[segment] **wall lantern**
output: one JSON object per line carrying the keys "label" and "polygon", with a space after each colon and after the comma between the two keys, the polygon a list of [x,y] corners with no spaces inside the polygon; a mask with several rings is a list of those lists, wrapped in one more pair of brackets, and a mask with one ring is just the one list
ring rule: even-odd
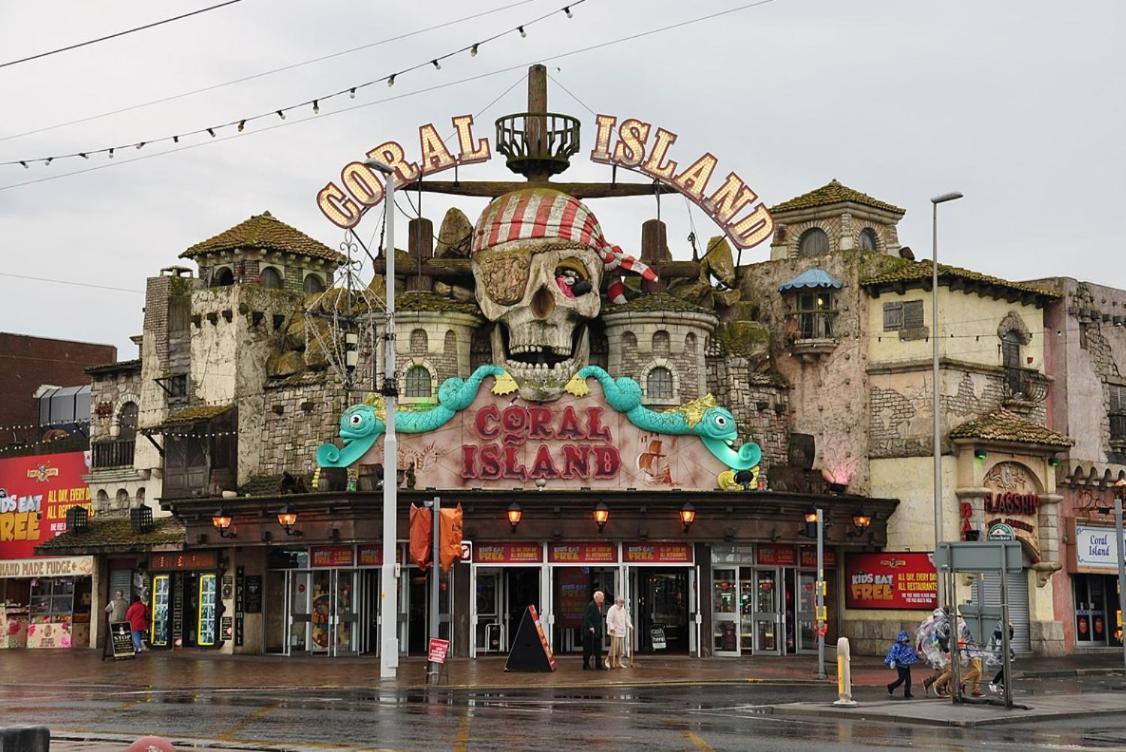
{"label": "wall lantern", "polygon": [[599,533],[603,532],[604,528],[608,521],[609,517],[609,509],[605,503],[600,501],[596,506],[593,513],[594,520],[598,527]]}
{"label": "wall lantern", "polygon": [[512,502],[508,507],[506,513],[508,521],[511,527],[511,532],[514,534],[522,518],[522,509],[518,503]]}
{"label": "wall lantern", "polygon": [[1048,457],[1048,465],[1052,467],[1057,467],[1060,463],[1060,458],[1054,454]]}
{"label": "wall lantern", "polygon": [[277,518],[278,524],[284,529],[287,535],[292,536],[299,536],[303,534],[300,530],[293,530],[298,520],[298,513],[290,510],[291,509],[287,506],[277,513]]}
{"label": "wall lantern", "polygon": [[974,449],[974,457],[979,460],[984,460],[987,456],[987,452],[982,449]]}
{"label": "wall lantern", "polygon": [[864,535],[870,525],[872,520],[871,516],[866,514],[861,511],[856,513],[852,516],[852,523],[855,530],[848,533],[849,537],[859,537]]}
{"label": "wall lantern", "polygon": [[683,529],[686,534],[696,518],[696,508],[689,502],[685,502],[679,512],[680,519],[683,525]]}
{"label": "wall lantern", "polygon": [[213,526],[219,533],[222,538],[236,538],[235,534],[229,530],[233,521],[232,516],[223,509],[218,509],[212,516],[211,521]]}
{"label": "wall lantern", "polygon": [[805,513],[803,517],[804,521],[804,529],[802,533],[803,536],[809,538],[817,538],[817,512],[814,508]]}

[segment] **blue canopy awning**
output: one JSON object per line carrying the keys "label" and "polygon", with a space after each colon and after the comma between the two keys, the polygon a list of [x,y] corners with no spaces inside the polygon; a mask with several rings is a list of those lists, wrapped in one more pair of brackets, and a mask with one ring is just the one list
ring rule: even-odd
{"label": "blue canopy awning", "polygon": [[806,270],[791,280],[779,286],[779,293],[802,288],[822,288],[841,289],[845,284],[822,269],[814,267]]}

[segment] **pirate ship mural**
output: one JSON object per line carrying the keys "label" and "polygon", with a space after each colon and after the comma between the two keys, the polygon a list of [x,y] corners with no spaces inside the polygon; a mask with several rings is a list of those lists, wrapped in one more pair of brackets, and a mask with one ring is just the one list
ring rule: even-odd
{"label": "pirate ship mural", "polygon": [[[368,153],[395,168],[396,190],[491,198],[473,225],[458,208],[448,211],[435,250],[418,243],[402,259],[404,294],[398,298],[401,372],[410,376],[405,403],[396,404],[400,458],[416,470],[415,484],[426,488],[507,487],[536,481],[557,487],[682,488],[745,488],[757,482],[762,452],[748,428],[713,394],[739,392],[740,385],[709,365],[742,339],[752,319],[736,285],[733,249],[750,247],[770,236],[773,223],[752,189],[733,172],[709,187],[718,160],[709,153],[681,168],[669,155],[677,135],[636,119],[599,115],[592,160],[614,166],[611,183],[554,182],[580,148],[580,121],[546,110],[546,71],[534,65],[529,76],[529,110],[496,121],[496,149],[525,181],[439,181],[433,174],[492,158],[490,139],[476,135],[472,116],[453,117],[460,151],[454,156],[429,124],[419,129],[420,159],[410,162],[401,143],[384,142]],[[586,200],[682,193],[709,214],[724,231],[690,262],[673,262],[660,220],[643,225],[640,254],[608,240]],[[383,399],[374,390],[342,413],[338,435],[316,450],[318,468],[354,468],[381,463],[385,419]],[[335,224],[349,229],[384,198],[381,176],[360,162],[351,162],[318,193],[318,207]],[[387,293],[379,257],[368,288],[345,294],[348,321],[379,321],[372,300]],[[307,320],[321,340],[344,340],[348,334],[335,318],[325,333],[325,301],[340,310],[341,291],[331,289],[310,305]],[[370,369],[377,369],[379,340],[374,323],[368,335]],[[617,168],[646,175],[649,182],[618,182]],[[411,240],[433,232],[416,221],[411,222]],[[759,358],[748,372],[765,372],[770,367]],[[443,348],[439,354],[429,342],[441,333]],[[430,388],[418,388],[418,378],[430,379]]]}

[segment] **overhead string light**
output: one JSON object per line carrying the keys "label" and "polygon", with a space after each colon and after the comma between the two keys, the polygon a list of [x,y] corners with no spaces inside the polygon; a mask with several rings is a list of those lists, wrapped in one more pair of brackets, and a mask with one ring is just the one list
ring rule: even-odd
{"label": "overhead string light", "polygon": [[573,17],[573,8],[587,0],[574,0],[567,5],[448,53],[393,73],[292,105],[270,111],[225,122],[190,131],[182,131],[175,135],[130,142],[106,148],[32,158],[26,158],[0,162],[0,165],[18,165],[28,169],[32,163],[40,162],[46,165],[57,159],[76,158],[88,159],[90,154],[106,153],[113,159],[116,150],[131,145],[139,149],[144,146],[170,141],[174,144],[179,144],[182,137],[206,134],[217,139],[217,130],[236,125],[238,133],[243,133],[247,123],[275,115],[282,120],[286,120],[286,113],[312,104],[313,114],[320,114],[320,103],[347,94],[350,99],[355,99],[357,90],[385,80],[389,87],[394,87],[397,77],[430,65],[436,70],[442,70],[441,61],[467,51],[471,57],[476,57],[481,46],[492,42],[513,32],[518,32],[522,38],[526,38],[528,28],[559,13],[569,18]]}

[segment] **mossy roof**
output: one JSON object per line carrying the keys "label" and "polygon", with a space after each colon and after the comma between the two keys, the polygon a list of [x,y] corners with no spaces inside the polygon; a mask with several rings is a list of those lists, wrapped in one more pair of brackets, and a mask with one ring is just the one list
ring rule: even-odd
{"label": "mossy roof", "polygon": [[114,373],[137,370],[140,370],[142,361],[138,359],[121,361],[88,367],[84,370],[88,375],[95,376],[108,375]]}
{"label": "mossy roof", "polygon": [[666,292],[661,292],[653,294],[644,294],[633,300],[621,305],[606,305],[603,309],[603,314],[609,314],[639,312],[676,312],[705,314],[714,316],[714,312],[705,308],[683,300]]}
{"label": "mossy roof", "polygon": [[184,424],[211,419],[232,409],[233,405],[202,405],[184,408],[171,415],[164,421],[163,425]]}
{"label": "mossy roof", "polygon": [[425,311],[447,313],[479,314],[479,308],[475,302],[462,302],[430,292],[420,291],[408,291],[396,294],[396,309],[400,311]]}
{"label": "mossy roof", "polygon": [[193,258],[201,255],[243,249],[260,249],[298,254],[342,264],[347,259],[344,255],[313,239],[289,225],[274,218],[268,210],[260,215],[255,215],[219,234],[192,246],[181,254],[180,258]]}
{"label": "mossy roof", "polygon": [[100,551],[148,550],[156,546],[182,546],[185,542],[185,527],[180,521],[172,517],[159,517],[153,520],[153,528],[146,532],[134,532],[129,517],[102,518],[90,517],[86,531],[68,531],[35,547],[38,553],[90,553]]}
{"label": "mossy roof", "polygon": [[[913,282],[929,280],[932,276],[932,264],[930,260],[914,261],[889,258],[880,271],[861,278],[860,283],[864,287],[882,286],[902,282]],[[960,279],[1023,293],[1030,293],[1051,300],[1058,299],[1060,295],[1048,288],[1032,284],[1011,281],[966,269],[943,264],[939,264],[940,285],[943,280]]]}
{"label": "mossy roof", "polygon": [[1061,448],[1070,446],[1075,442],[1069,437],[1029,421],[1017,414],[1004,408],[1000,408],[988,414],[965,422],[950,431],[950,439],[978,439],[1019,443]]}
{"label": "mossy roof", "polygon": [[846,202],[850,202],[898,214],[905,214],[905,210],[856,190],[842,184],[834,178],[826,185],[778,204],[769,209],[771,214],[817,207]]}

